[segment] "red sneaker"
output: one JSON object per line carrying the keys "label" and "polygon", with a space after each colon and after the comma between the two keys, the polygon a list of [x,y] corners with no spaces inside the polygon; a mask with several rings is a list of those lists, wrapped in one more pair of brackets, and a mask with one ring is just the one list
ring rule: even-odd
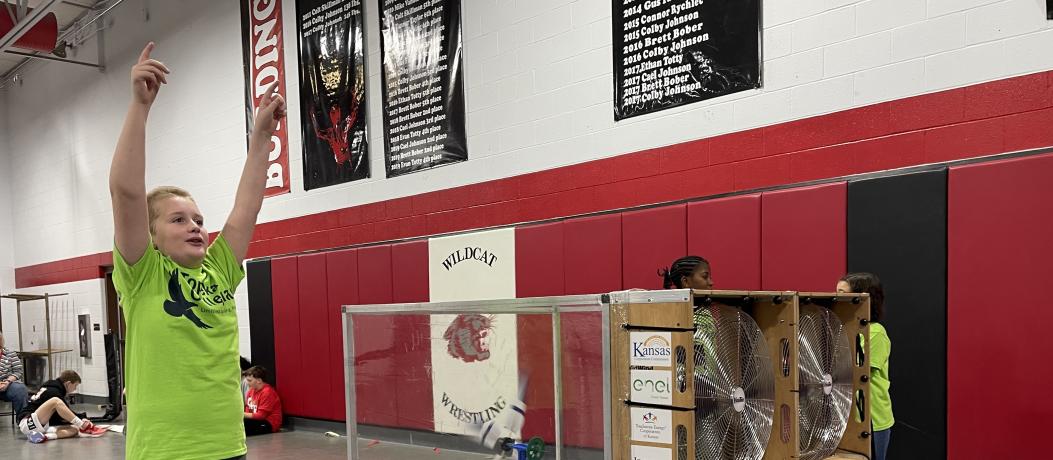
{"label": "red sneaker", "polygon": [[101,437],[105,432],[106,434],[107,429],[92,425],[83,428],[79,430],[79,437]]}

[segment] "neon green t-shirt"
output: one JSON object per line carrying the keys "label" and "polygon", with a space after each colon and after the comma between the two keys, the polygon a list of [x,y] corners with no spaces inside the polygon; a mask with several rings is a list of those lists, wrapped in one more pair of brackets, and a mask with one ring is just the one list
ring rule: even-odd
{"label": "neon green t-shirt", "polygon": [[131,267],[114,248],[114,283],[119,296],[127,326],[126,382],[128,405],[126,455],[127,459],[214,460],[239,456],[246,453],[240,380],[238,326],[233,291],[245,275],[222,234],[209,246],[202,266],[195,269],[181,267],[150,244],[142,258]]}
{"label": "neon green t-shirt", "polygon": [[871,414],[873,431],[879,431],[887,429],[893,426],[894,420],[890,395],[889,358],[891,347],[891,343],[886,330],[880,323],[875,322],[870,324],[870,335],[871,397]]}

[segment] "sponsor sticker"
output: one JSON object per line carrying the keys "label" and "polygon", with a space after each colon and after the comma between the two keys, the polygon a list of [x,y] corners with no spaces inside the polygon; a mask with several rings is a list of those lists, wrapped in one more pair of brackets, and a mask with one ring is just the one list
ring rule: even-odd
{"label": "sponsor sticker", "polygon": [[668,444],[672,444],[672,411],[670,410],[635,407],[630,408],[631,416],[631,440],[654,443]]}
{"label": "sponsor sticker", "polygon": [[667,332],[637,331],[632,331],[630,334],[630,366],[672,367],[672,358],[671,333]]}
{"label": "sponsor sticker", "polygon": [[630,398],[632,402],[652,404],[667,405],[672,403],[673,390],[672,381],[672,372],[668,370],[638,370],[634,369],[630,371]]}

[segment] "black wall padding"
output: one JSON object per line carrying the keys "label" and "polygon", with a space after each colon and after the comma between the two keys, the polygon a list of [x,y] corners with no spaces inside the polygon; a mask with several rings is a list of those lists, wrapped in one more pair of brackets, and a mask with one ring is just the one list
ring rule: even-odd
{"label": "black wall padding", "polygon": [[875,272],[882,280],[886,295],[884,323],[892,344],[890,363],[891,394],[895,419],[888,454],[891,459],[919,458],[930,459],[946,458],[946,393],[947,383],[946,354],[947,332],[946,277],[947,170],[941,170],[849,182],[847,198],[847,266],[849,271]]}
{"label": "black wall padding", "polygon": [[247,277],[248,289],[251,360],[252,364],[263,366],[270,372],[269,383],[274,384],[277,380],[275,364],[273,311],[271,269],[271,259],[264,259],[247,262]]}

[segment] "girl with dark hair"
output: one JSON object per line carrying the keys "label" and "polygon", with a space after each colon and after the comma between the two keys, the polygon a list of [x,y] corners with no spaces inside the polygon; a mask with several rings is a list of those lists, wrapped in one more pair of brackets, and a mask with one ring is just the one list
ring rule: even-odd
{"label": "girl with dark hair", "polygon": [[836,289],[837,293],[869,293],[871,301],[871,322],[869,326],[869,346],[871,373],[871,394],[870,403],[873,435],[874,460],[885,460],[886,454],[890,439],[891,428],[894,423],[890,394],[889,359],[891,348],[891,343],[886,330],[880,322],[883,316],[884,291],[879,278],[871,273],[848,273],[837,282]]}
{"label": "girl with dark hair", "polygon": [[[713,289],[710,263],[705,259],[698,256],[691,255],[677,259],[667,268],[660,270],[659,274],[663,279],[663,288],[668,289],[688,289],[709,290]],[[708,309],[694,309],[693,320],[695,328],[694,340],[696,376],[707,373],[704,369],[704,363],[711,362],[714,355],[712,339],[714,332],[714,319]],[[699,400],[700,408],[708,404],[705,400]]]}
{"label": "girl with dark hair", "polygon": [[659,274],[663,279],[663,287],[666,289],[681,289],[685,288],[705,290],[713,289],[713,283],[712,281],[709,262],[704,258],[697,256],[685,256],[674,261],[670,267],[660,270]]}

